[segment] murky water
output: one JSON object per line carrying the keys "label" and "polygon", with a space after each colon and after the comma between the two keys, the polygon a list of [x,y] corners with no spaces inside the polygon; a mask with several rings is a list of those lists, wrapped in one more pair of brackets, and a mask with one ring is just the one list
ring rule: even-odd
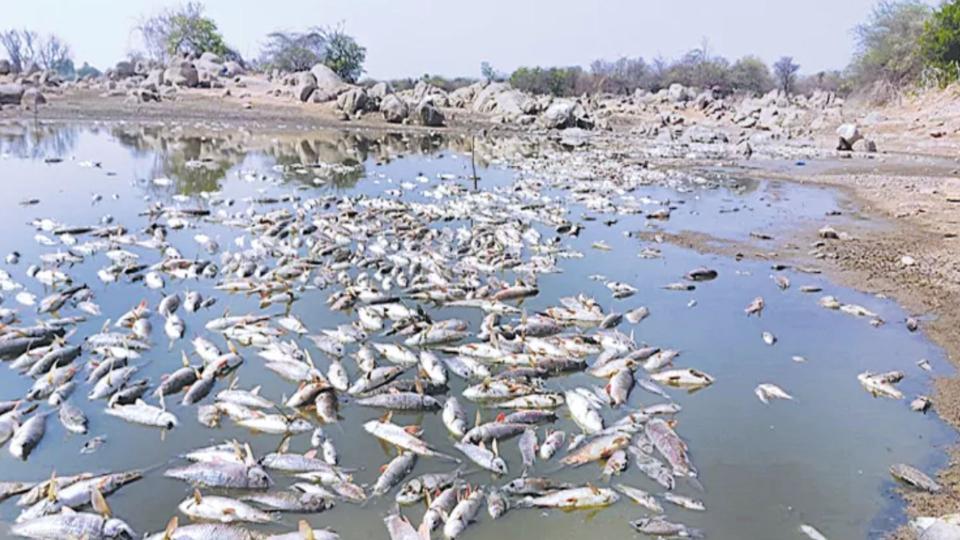
{"label": "murky water", "polygon": [[[691,232],[744,241],[752,231],[784,232],[799,223],[820,219],[839,204],[829,192],[775,182],[743,182],[714,189],[673,190],[654,186],[632,196],[674,202],[671,220],[652,224],[638,216],[620,216],[616,224],[604,225],[605,216],[574,205],[570,219],[586,224],[579,237],[564,237],[563,242],[586,257],[560,261],[563,272],[539,277],[540,295],[523,302],[529,313],[555,305],[560,297],[582,293],[594,297],[610,312],[647,305],[653,315],[637,326],[621,325],[636,341],[683,351],[676,364],[701,369],[716,377],[716,384],[692,394],[670,389],[671,398],[683,407],[676,429],[689,444],[704,492],[680,481],[678,492],[704,500],[708,510],[702,514],[665,505],[670,518],[704,530],[709,538],[800,538],[799,524],[809,522],[831,538],[875,538],[904,520],[887,468],[902,461],[929,471],[941,464],[941,449],[954,438],[938,419],[909,411],[907,400],[930,391],[930,375],[915,364],[927,358],[938,375],[949,371],[941,352],[919,334],[909,334],[900,322],[906,314],[892,302],[833,285],[822,276],[786,271],[794,286],[781,292],[770,278],[770,263],[705,255],[666,244],[654,246],[626,233],[641,231]],[[234,212],[246,207],[248,197],[294,193],[302,197],[397,196],[389,190],[403,189],[405,199],[423,200],[423,192],[442,182],[470,183],[471,157],[437,138],[371,137],[338,132],[268,140],[247,150],[236,133],[198,133],[131,127],[15,128],[0,129],[1,254],[19,250],[22,264],[3,267],[40,297],[46,292],[24,272],[37,255],[58,249],[37,245],[29,221],[46,216],[71,225],[93,224],[106,214],[136,233],[149,223],[139,213],[154,201],[192,206],[204,204],[201,193],[216,191],[237,201]],[[0,452],[0,480],[39,480],[57,474],[148,468],[148,477],[108,497],[114,512],[140,532],[160,531],[192,488],[161,475],[186,450],[233,438],[250,442],[257,456],[275,450],[281,437],[251,433],[226,421],[215,431],[198,424],[195,408],[167,402],[182,424],[167,434],[102,415],[103,402],[88,402],[82,386],[71,399],[90,416],[90,436],[69,435],[52,417],[44,440],[25,463]],[[533,533],[551,539],[634,537],[626,521],[644,516],[642,508],[625,500],[598,512],[514,510],[495,523],[484,514],[462,539],[516,538]],[[214,292],[214,281],[170,282],[169,291],[192,289],[220,298],[213,309],[183,314],[188,338],[168,346],[160,321],[154,318],[154,348],[143,355],[140,377],[158,378],[180,366],[180,349],[191,351],[188,339],[204,332],[203,323],[227,310],[236,314],[257,311],[257,299]],[[326,428],[358,483],[371,484],[391,454],[359,426],[380,413],[346,404],[341,407],[342,421]],[[67,270],[74,280],[91,286],[104,313],[79,326],[78,336],[89,335],[145,298],[154,306],[162,296],[138,283],[101,284],[95,272],[107,262],[99,255]],[[344,538],[387,538],[381,519],[393,506],[392,495],[360,506],[341,502],[331,511],[306,517],[314,525],[334,528]],[[350,314],[326,309],[328,291],[304,291],[291,310],[314,332],[354,320]],[[264,368],[251,349],[242,351],[247,360],[237,373],[242,386],[263,385],[263,395],[277,401],[295,388]],[[213,237],[227,250],[241,231],[213,223],[170,233],[169,238],[187,257],[210,257],[192,239],[198,232]],[[858,372],[904,370],[904,401],[872,397],[858,385]],[[862,319],[818,307],[819,294],[800,293],[801,285],[817,285],[843,301],[864,305],[890,323],[876,329]],[[454,453],[438,414],[396,414],[394,423],[423,425],[426,440]],[[479,190],[505,190],[519,174],[501,164],[478,163]],[[556,464],[540,462],[530,474],[555,475],[571,482],[605,484],[596,465],[556,472]],[[701,264],[718,270],[720,277],[687,293],[661,288]],[[33,381],[0,366],[0,400],[21,397]],[[752,391],[761,382],[777,383],[796,398],[764,406]],[[635,296],[616,301],[594,273],[638,287]],[[598,385],[600,381],[584,374],[548,380],[551,389]],[[655,492],[661,490],[633,467],[614,480]],[[448,308],[435,312],[469,321],[474,332],[480,327],[479,311]],[[516,441],[506,441],[499,446],[513,473],[521,469]],[[80,446],[93,435],[107,435],[107,444],[93,455],[80,455]],[[760,294],[768,303],[762,317],[745,318],[742,308]],[[638,388],[631,394],[629,406],[651,405],[663,400]],[[444,463],[422,458],[413,473],[448,470]],[[12,499],[0,505],[0,519],[9,524],[19,513]],[[271,531],[293,530],[300,516],[285,515]],[[308,434],[293,438],[290,451],[303,452],[310,446]],[[476,472],[467,479],[480,486],[504,482]],[[638,258],[645,246],[662,249],[661,259]],[[759,339],[762,331],[772,331],[779,339],[772,348]],[[555,427],[578,432],[565,413]],[[403,511],[417,524],[423,509],[418,506]],[[450,395],[458,395],[466,384],[454,377]],[[163,188],[150,181],[161,176],[175,181]],[[610,245],[610,252],[590,248],[599,239]],[[157,253],[130,247],[153,262]],[[32,197],[41,200],[35,207],[17,204]],[[619,414],[607,408],[602,414],[610,422]],[[31,322],[30,308],[20,308],[24,321]],[[436,223],[435,227],[459,227],[467,223]],[[175,194],[197,199],[191,202],[175,201]],[[288,483],[281,474],[273,474],[281,487]],[[455,180],[439,180],[442,173],[457,175]],[[344,361],[353,378],[356,364]],[[11,293],[3,305],[15,306]]]}

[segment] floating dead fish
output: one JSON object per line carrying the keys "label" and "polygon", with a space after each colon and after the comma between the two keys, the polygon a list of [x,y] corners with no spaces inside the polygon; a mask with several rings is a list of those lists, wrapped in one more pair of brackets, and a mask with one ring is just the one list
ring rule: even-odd
{"label": "floating dead fish", "polygon": [[770,399],[774,399],[793,400],[792,396],[778,386],[770,383],[762,383],[757,386],[754,392],[763,404],[768,404]]}
{"label": "floating dead fish", "polygon": [[893,477],[919,490],[934,493],[940,492],[942,488],[938,483],[922,472],[915,468],[905,464],[896,464],[890,467],[890,472]]}

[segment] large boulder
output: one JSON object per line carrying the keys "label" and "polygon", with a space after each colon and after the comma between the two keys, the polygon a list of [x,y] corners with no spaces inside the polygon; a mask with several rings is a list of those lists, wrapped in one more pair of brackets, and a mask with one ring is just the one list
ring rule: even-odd
{"label": "large boulder", "polygon": [[416,118],[419,123],[424,126],[437,127],[442,127],[445,123],[445,117],[441,111],[430,100],[419,103],[416,109]]}
{"label": "large boulder", "polygon": [[353,115],[367,110],[368,102],[368,97],[366,91],[362,88],[356,87],[340,94],[337,99],[337,105],[340,110],[349,115]]}
{"label": "large boulder", "polygon": [[477,112],[482,112],[486,113],[493,112],[497,105],[495,99],[498,94],[511,90],[511,86],[507,83],[503,82],[490,82],[476,93],[476,97],[473,102],[473,110]]}
{"label": "large boulder", "polygon": [[314,95],[314,101],[330,101],[336,98],[342,93],[351,88],[351,86],[343,81],[341,77],[324,64],[316,64],[310,70],[316,81],[317,89]]}
{"label": "large boulder", "polygon": [[0,84],[0,105],[4,105],[11,104],[16,105],[20,104],[25,90],[24,85],[17,83],[10,83],[6,84]]}
{"label": "large boulder", "polygon": [[136,74],[135,66],[133,62],[128,61],[124,61],[126,60],[117,62],[117,63],[113,71],[114,77],[116,79],[120,79],[130,77]]}
{"label": "large boulder", "polygon": [[198,86],[200,80],[198,71],[192,63],[188,61],[178,61],[166,69],[163,75],[164,83],[169,86],[186,87],[192,88]]}
{"label": "large boulder", "polygon": [[448,94],[448,101],[450,106],[458,108],[466,108],[469,104],[473,102],[477,94],[482,88],[482,84],[477,83],[475,84],[459,88],[457,88]]}
{"label": "large boulder", "polygon": [[315,78],[312,73],[304,71],[306,72],[298,72],[296,75],[296,81],[294,91],[294,95],[299,101],[304,102],[309,101],[317,87]]}
{"label": "large boulder", "polygon": [[666,96],[668,100],[675,103],[688,101],[694,99],[695,95],[692,91],[681,84],[673,82],[667,90]]}
{"label": "large boulder", "polygon": [[849,151],[853,150],[853,145],[863,137],[856,124],[848,123],[842,125],[837,128],[836,133],[839,140],[837,150],[845,151]]}
{"label": "large boulder", "polygon": [[496,94],[494,98],[495,107],[490,111],[507,116],[518,116],[537,113],[537,102],[525,93],[519,90],[512,89],[507,91]]}
{"label": "large boulder", "polygon": [[564,99],[556,99],[546,109],[541,118],[543,126],[552,129],[565,129],[577,127],[587,129],[593,128],[594,123],[590,118],[582,104],[578,100]]}
{"label": "large boulder", "polygon": [[394,93],[392,86],[386,82],[378,82],[367,90],[368,97],[381,102],[389,95]]}
{"label": "large boulder", "polygon": [[400,98],[394,94],[389,94],[381,100],[379,109],[387,123],[401,123],[408,116],[408,105]]}
{"label": "large boulder", "polygon": [[12,65],[9,60],[4,59],[0,59],[0,76],[10,74],[12,71]]}

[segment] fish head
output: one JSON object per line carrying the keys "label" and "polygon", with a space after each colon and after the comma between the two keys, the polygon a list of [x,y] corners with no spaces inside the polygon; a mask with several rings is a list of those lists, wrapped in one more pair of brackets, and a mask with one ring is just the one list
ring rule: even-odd
{"label": "fish head", "polygon": [[305,432],[309,431],[313,429],[313,425],[308,421],[304,419],[300,418],[296,418],[291,421],[289,425],[289,430],[296,432]]}
{"label": "fish head", "polygon": [[507,474],[508,470],[505,461],[501,458],[498,457],[493,460],[491,464],[493,469],[499,474],[503,475]]}
{"label": "fish head", "polygon": [[250,466],[247,471],[247,476],[251,487],[267,488],[273,485],[273,481],[262,467],[258,466]]}
{"label": "fish head", "polygon": [[104,538],[121,540],[131,540],[136,538],[136,534],[128,524],[121,520],[113,518],[110,518],[104,523],[103,532]]}

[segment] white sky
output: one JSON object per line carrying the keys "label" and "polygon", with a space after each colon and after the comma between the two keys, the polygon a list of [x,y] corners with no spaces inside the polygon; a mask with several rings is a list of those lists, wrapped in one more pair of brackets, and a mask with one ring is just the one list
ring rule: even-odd
{"label": "white sky", "polygon": [[[732,58],[754,53],[770,63],[781,55],[792,55],[805,73],[846,66],[853,49],[852,27],[866,19],[876,0],[401,0],[205,0],[207,13],[215,19],[229,44],[248,57],[256,57],[265,35],[275,29],[294,29],[345,22],[346,30],[367,48],[367,74],[378,79],[430,74],[478,76],[481,61],[489,61],[497,70],[508,72],[521,65],[588,65],[593,59],[640,55],[649,60],[659,55],[672,58],[698,46],[705,37],[712,52]],[[131,29],[142,16],[178,2],[167,0],[2,0],[0,27],[22,27],[58,34],[71,45],[78,67],[84,60],[100,68],[112,65],[139,43]]]}

